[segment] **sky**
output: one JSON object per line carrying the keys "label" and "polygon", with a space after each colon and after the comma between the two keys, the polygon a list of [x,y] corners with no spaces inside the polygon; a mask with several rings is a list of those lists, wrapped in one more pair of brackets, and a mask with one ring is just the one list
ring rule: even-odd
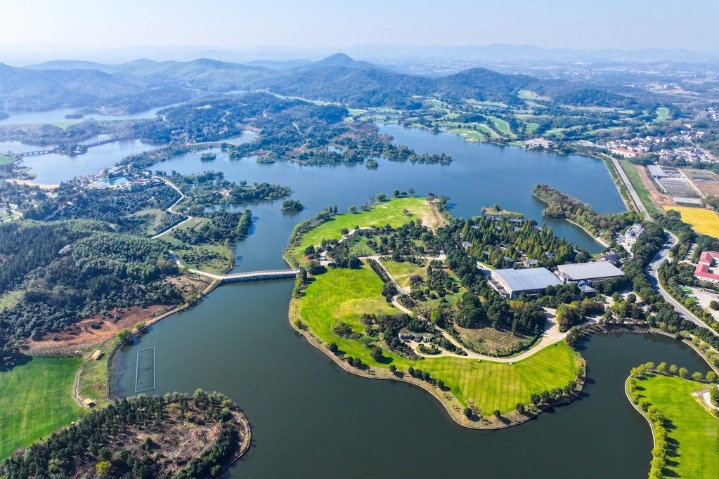
{"label": "sky", "polygon": [[374,43],[416,45],[478,46],[499,43],[557,48],[592,49],[616,48],[625,49],[685,49],[699,51],[718,51],[719,45],[716,24],[719,19],[719,0],[350,0],[0,0],[0,48],[32,44],[68,48],[98,49],[137,46],[197,46],[228,49],[245,49],[260,46],[337,49],[353,45]]}

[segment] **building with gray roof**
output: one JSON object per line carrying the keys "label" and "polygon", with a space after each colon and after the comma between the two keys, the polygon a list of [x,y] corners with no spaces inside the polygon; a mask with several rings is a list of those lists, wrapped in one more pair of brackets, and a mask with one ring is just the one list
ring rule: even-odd
{"label": "building with gray roof", "polygon": [[611,278],[624,276],[624,273],[618,268],[608,261],[596,261],[598,262],[567,264],[557,266],[558,275],[566,283],[576,283],[581,282],[590,283],[594,281],[599,281]]}
{"label": "building with gray roof", "polygon": [[512,298],[516,297],[523,293],[528,294],[535,294],[543,292],[548,286],[561,285],[562,283],[558,277],[545,268],[530,268],[526,269],[503,269],[493,270],[488,283],[501,295]]}

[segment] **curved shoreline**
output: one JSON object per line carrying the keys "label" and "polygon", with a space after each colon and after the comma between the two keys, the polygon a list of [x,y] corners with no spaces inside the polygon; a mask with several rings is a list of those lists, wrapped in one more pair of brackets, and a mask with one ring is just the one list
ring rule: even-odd
{"label": "curved shoreline", "polygon": [[[308,343],[330,358],[333,362],[347,373],[369,379],[386,380],[402,382],[419,387],[431,395],[442,405],[449,416],[456,424],[469,429],[478,430],[498,430],[521,425],[535,418],[545,411],[557,406],[573,402],[579,395],[583,389],[585,377],[578,378],[575,390],[570,397],[557,400],[545,405],[537,406],[540,410],[536,413],[525,411],[522,415],[515,410],[502,415],[506,422],[498,419],[493,416],[484,416],[478,421],[471,421],[463,415],[464,406],[450,391],[444,391],[424,381],[420,381],[406,374],[400,377],[383,368],[361,370],[351,367],[332,353],[324,346],[323,342],[308,330],[303,330],[297,327],[294,321],[302,318],[295,310],[297,306],[293,297],[289,306],[288,319],[291,327],[306,339]],[[586,371],[586,359],[577,352],[576,357],[580,359],[582,368]],[[444,393],[443,397],[440,392]]]}

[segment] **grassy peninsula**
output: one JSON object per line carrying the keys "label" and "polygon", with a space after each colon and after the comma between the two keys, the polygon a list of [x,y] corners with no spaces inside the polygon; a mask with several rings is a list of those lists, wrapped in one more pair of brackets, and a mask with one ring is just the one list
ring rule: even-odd
{"label": "grassy peninsula", "polygon": [[[525,421],[543,406],[570,396],[583,372],[583,360],[562,340],[525,358],[500,362],[478,358],[477,354],[468,354],[448,340],[445,349],[428,348],[432,353],[418,355],[413,342],[397,341],[395,331],[417,330],[425,325],[436,334],[429,321],[405,307],[387,294],[387,280],[371,266],[372,258],[357,255],[359,262],[352,267],[333,267],[330,263],[346,253],[360,252],[378,238],[351,238],[368,227],[388,224],[396,227],[418,222],[432,229],[439,226],[428,202],[422,198],[406,197],[380,202],[361,213],[329,216],[317,221],[302,234],[295,234],[286,256],[310,272],[304,282],[301,275],[290,308],[290,321],[312,344],[322,350],[348,371],[365,377],[402,380],[418,385],[435,396],[458,423],[471,428],[498,428]],[[398,277],[400,288],[404,285],[405,276],[413,267],[398,267],[385,259],[383,264]],[[320,254],[321,261],[309,259],[308,253],[322,249],[324,244],[328,251]],[[438,269],[442,259],[433,259],[432,264]],[[427,346],[423,343],[417,347],[421,353]],[[427,252],[427,261],[437,252]],[[458,285],[451,285],[458,293],[462,291]],[[327,246],[328,240],[335,242],[333,247]],[[433,300],[438,306],[441,299]]]}
{"label": "grassy peninsula", "polygon": [[684,477],[696,479],[714,478],[719,468],[719,457],[716,453],[719,442],[719,419],[703,400],[699,392],[707,388],[707,384],[685,378],[688,372],[684,369],[662,363],[655,368],[653,362],[634,368],[627,382],[627,391],[637,410],[647,417],[652,425],[655,446],[652,452],[653,458],[649,479],[668,477]]}

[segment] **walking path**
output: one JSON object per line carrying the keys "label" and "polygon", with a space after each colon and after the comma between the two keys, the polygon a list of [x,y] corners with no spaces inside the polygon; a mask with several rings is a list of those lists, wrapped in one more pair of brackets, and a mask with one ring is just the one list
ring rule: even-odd
{"label": "walking path", "polygon": [[[185,199],[185,196],[179,188],[170,181],[163,177],[153,176],[153,178],[159,179],[175,190],[181,197],[165,210],[172,214],[176,214],[180,215],[180,213],[175,212],[174,208]],[[175,225],[170,227],[159,233],[151,237],[151,239],[157,239],[169,232],[179,227],[194,218],[192,216],[188,216],[186,219]]]}

